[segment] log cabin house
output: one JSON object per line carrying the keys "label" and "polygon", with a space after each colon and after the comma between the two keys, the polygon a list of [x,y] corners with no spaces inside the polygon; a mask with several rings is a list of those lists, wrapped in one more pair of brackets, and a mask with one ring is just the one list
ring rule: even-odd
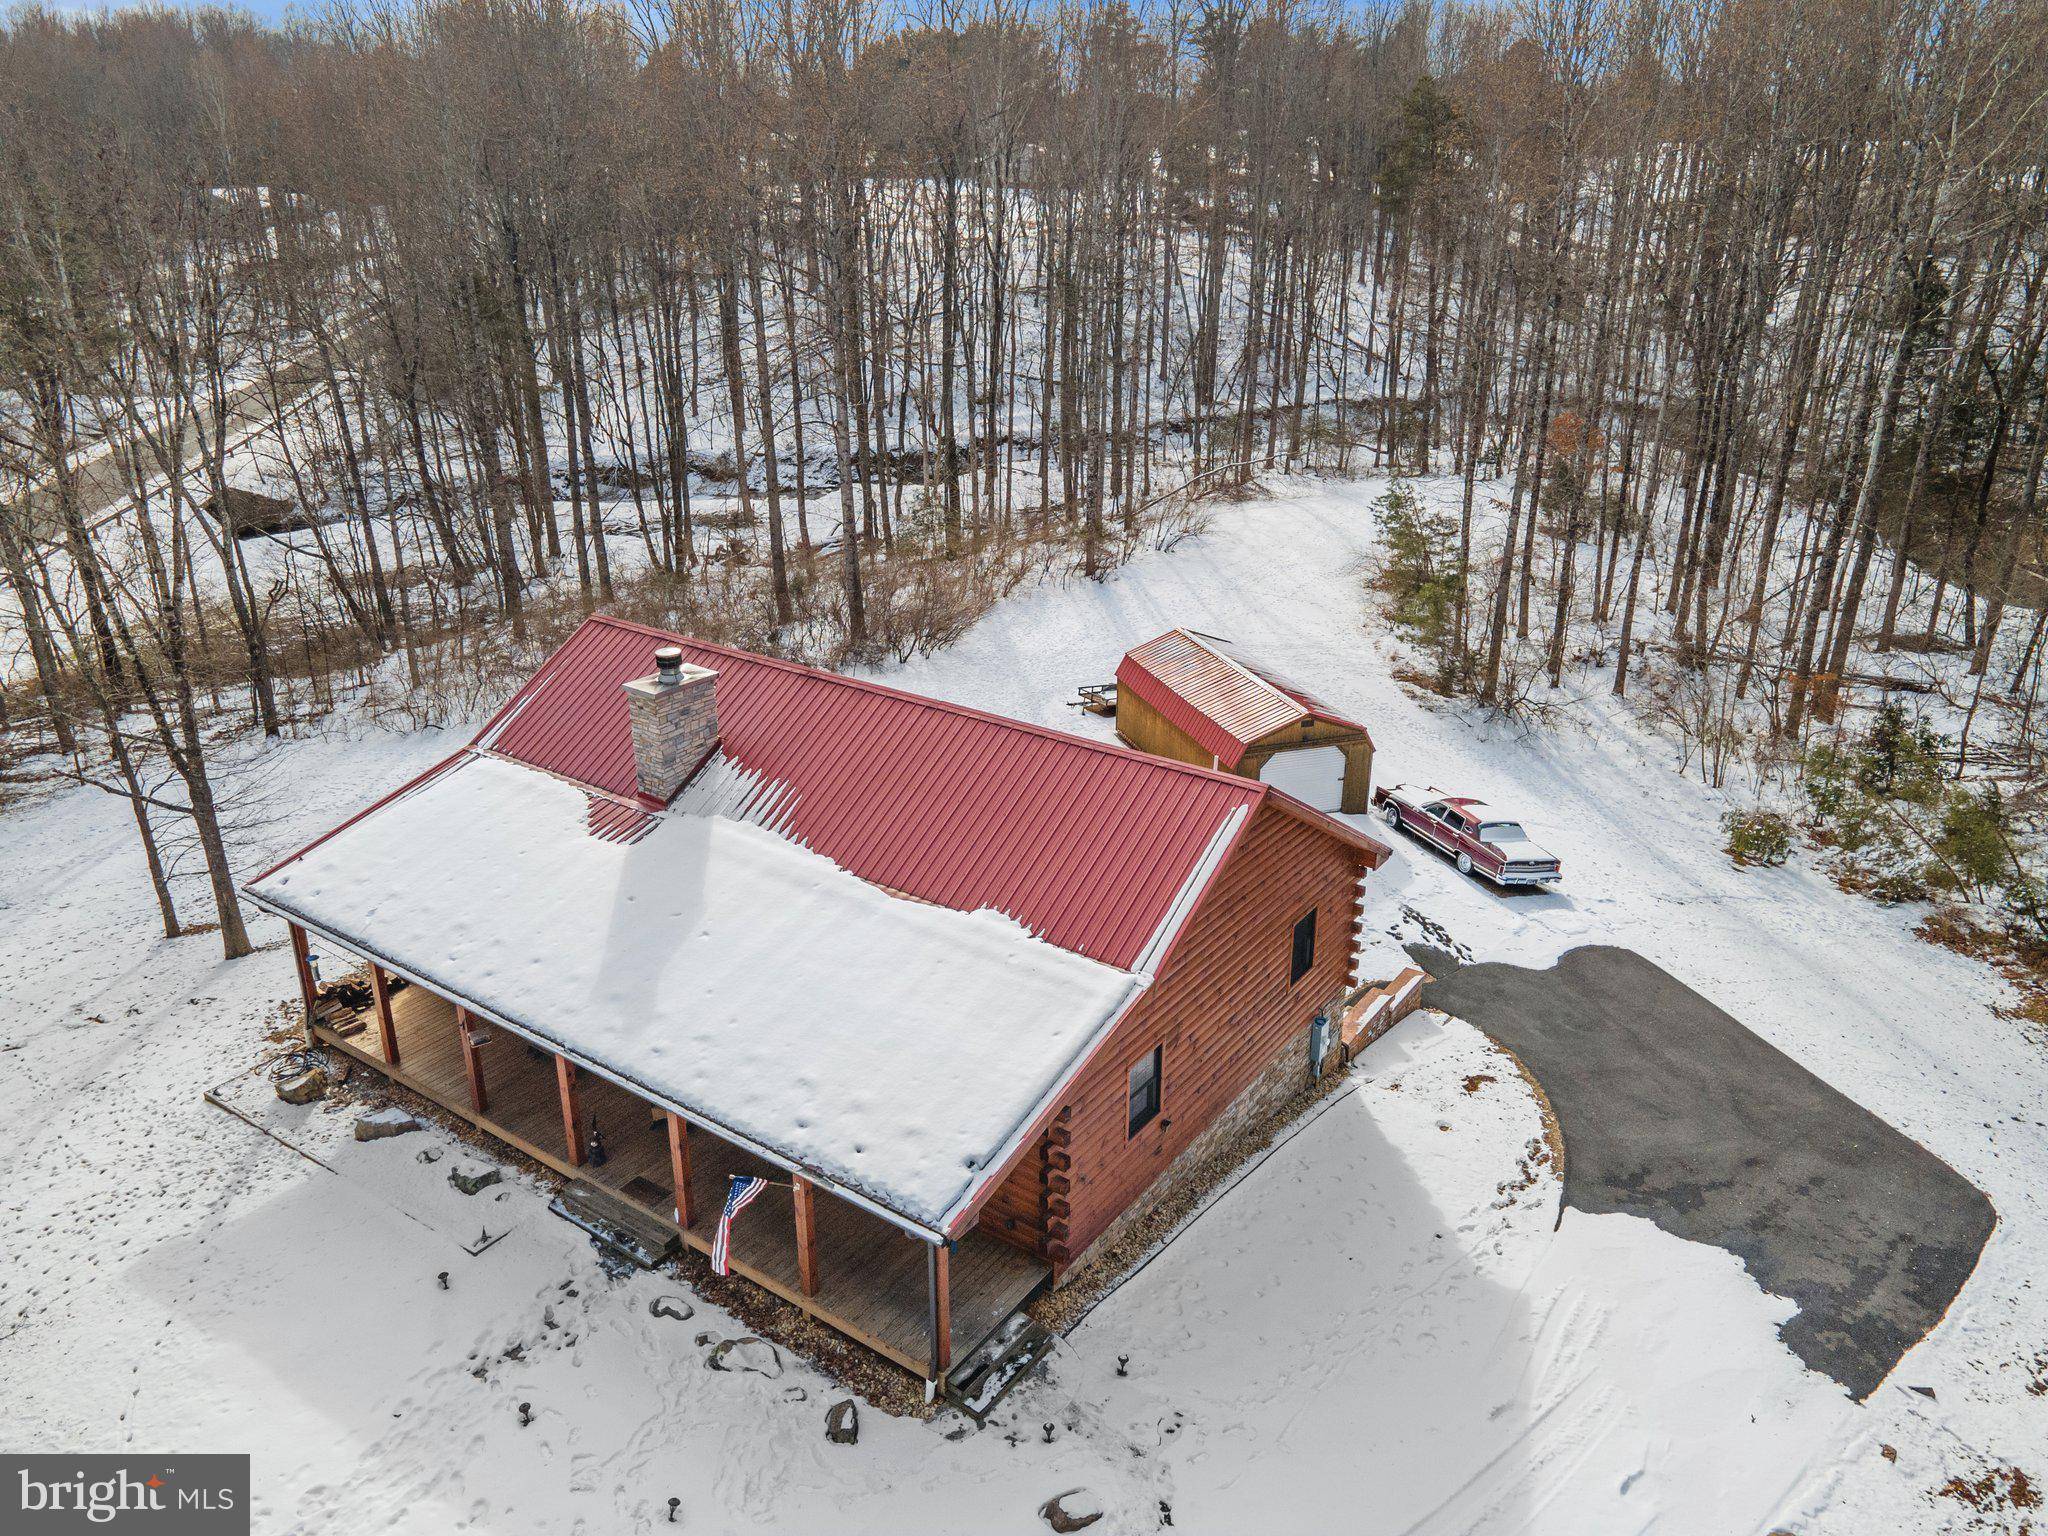
{"label": "log cabin house", "polygon": [[731,1268],[933,1383],[1165,1188],[1192,1144],[1304,1082],[1334,1043],[1336,1011],[1349,986],[1365,876],[1387,850],[1265,785],[758,655],[596,617],[577,630],[466,748],[249,882],[249,897],[288,924],[310,1038],[372,1068],[707,1251],[731,1174],[777,1180],[732,1228]]}
{"label": "log cabin house", "polygon": [[1117,671],[1115,719],[1118,736],[1140,750],[1275,784],[1317,808],[1357,815],[1368,813],[1374,747],[1368,732],[1228,641],[1188,629],[1174,629],[1126,653]]}

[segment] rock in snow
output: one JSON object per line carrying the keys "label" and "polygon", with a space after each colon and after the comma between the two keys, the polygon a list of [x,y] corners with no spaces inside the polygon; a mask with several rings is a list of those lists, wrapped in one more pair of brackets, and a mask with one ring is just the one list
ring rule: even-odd
{"label": "rock in snow", "polygon": [[328,1085],[326,1074],[317,1067],[313,1067],[277,1083],[276,1088],[277,1097],[287,1103],[301,1106],[323,1098]]}
{"label": "rock in snow", "polygon": [[449,1183],[463,1194],[473,1196],[485,1189],[501,1182],[503,1175],[501,1168],[493,1166],[464,1165],[451,1169],[448,1176]]}
{"label": "rock in snow", "polygon": [[1096,1523],[1103,1517],[1102,1504],[1087,1489],[1068,1489],[1041,1505],[1039,1512],[1051,1529],[1057,1532],[1069,1533],[1081,1530]]}
{"label": "rock in snow", "polygon": [[687,1320],[694,1315],[694,1307],[683,1298],[671,1295],[664,1295],[654,1298],[649,1305],[650,1314],[656,1317],[677,1320]]}
{"label": "rock in snow", "polygon": [[826,1437],[831,1443],[851,1445],[858,1441],[858,1418],[857,1405],[853,1399],[848,1398],[834,1404],[828,1411],[826,1425]]}
{"label": "rock in snow", "polygon": [[362,1142],[398,1136],[423,1129],[423,1124],[415,1116],[393,1105],[357,1119],[354,1128],[355,1140]]}
{"label": "rock in snow", "polygon": [[773,1380],[781,1375],[783,1368],[778,1351],[769,1343],[752,1335],[720,1342],[708,1355],[706,1362],[710,1369],[731,1372],[753,1372]]}

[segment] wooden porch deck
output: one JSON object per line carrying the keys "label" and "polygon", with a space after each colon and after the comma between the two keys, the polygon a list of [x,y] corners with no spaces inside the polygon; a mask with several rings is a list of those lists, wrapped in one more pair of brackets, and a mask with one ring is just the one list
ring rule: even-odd
{"label": "wooden porch deck", "polygon": [[[576,1078],[583,1123],[596,1125],[608,1157],[602,1165],[569,1163],[553,1057],[506,1031],[478,1021],[487,1110],[474,1111],[452,1003],[418,985],[394,990],[389,1000],[399,1048],[397,1066],[385,1062],[375,1017],[365,1009],[362,1030],[349,1032],[346,1017],[325,1006],[315,1033],[323,1040],[568,1177],[584,1179],[675,1228],[674,1188],[665,1111],[591,1072]],[[730,1268],[923,1378],[931,1375],[926,1243],[821,1188],[814,1199],[818,1285],[814,1296],[801,1294],[792,1190],[771,1185],[733,1227]],[[959,1241],[950,1262],[950,1361],[962,1361],[1043,1284],[1051,1270],[1028,1253],[976,1230]],[[693,1221],[680,1235],[692,1247],[708,1253],[730,1173],[754,1173],[785,1181],[789,1175],[712,1133],[693,1126],[688,1137]]]}

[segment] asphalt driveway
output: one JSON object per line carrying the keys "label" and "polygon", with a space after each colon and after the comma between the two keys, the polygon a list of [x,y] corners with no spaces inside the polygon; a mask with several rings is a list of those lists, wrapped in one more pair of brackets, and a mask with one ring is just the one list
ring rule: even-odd
{"label": "asphalt driveway", "polygon": [[1588,1213],[1625,1212],[1645,1217],[1678,1236],[1736,1253],[1763,1289],[1798,1303],[1780,1335],[1801,1359],[1863,1400],[1940,1318],[1968,1277],[1997,1219],[1988,1198],[1939,1158],[1797,1064],[1658,966],[1625,949],[1597,946],[1571,950],[1547,971],[1494,963],[1462,964],[1440,951],[1412,945],[1409,952],[1434,978],[1421,1001],[1473,1023],[1512,1051],[1541,1080],[1566,1140],[1564,1201]]}

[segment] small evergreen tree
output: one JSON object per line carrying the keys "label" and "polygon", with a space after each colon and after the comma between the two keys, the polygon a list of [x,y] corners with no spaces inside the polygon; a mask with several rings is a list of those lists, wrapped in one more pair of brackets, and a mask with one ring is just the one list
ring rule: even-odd
{"label": "small evergreen tree", "polygon": [[1734,811],[1724,814],[1722,823],[1726,837],[1724,849],[1738,867],[1760,866],[1772,867],[1784,864],[1789,856],[1792,843],[1792,828],[1788,820],[1776,811],[1760,808],[1747,811]]}
{"label": "small evergreen tree", "polygon": [[1886,699],[1878,706],[1871,725],[1859,745],[1856,755],[1855,777],[1859,789],[1883,799],[1901,799],[1925,806],[1940,802],[1941,773],[1939,756],[1947,740],[1922,722],[1908,718],[1903,706],[1895,699]]}
{"label": "small evergreen tree", "polygon": [[1458,573],[1456,520],[1448,513],[1429,509],[1404,482],[1394,481],[1374,504],[1385,551],[1381,563],[1381,581],[1391,600],[1391,615],[1398,630],[1431,657],[1438,687],[1449,693],[1460,683],[1460,638],[1456,631]]}
{"label": "small evergreen tree", "polygon": [[2011,825],[2007,806],[1996,784],[1988,784],[1975,792],[1958,786],[1947,798],[1935,846],[1954,873],[1981,892],[1999,887],[2014,871],[2009,849]]}

